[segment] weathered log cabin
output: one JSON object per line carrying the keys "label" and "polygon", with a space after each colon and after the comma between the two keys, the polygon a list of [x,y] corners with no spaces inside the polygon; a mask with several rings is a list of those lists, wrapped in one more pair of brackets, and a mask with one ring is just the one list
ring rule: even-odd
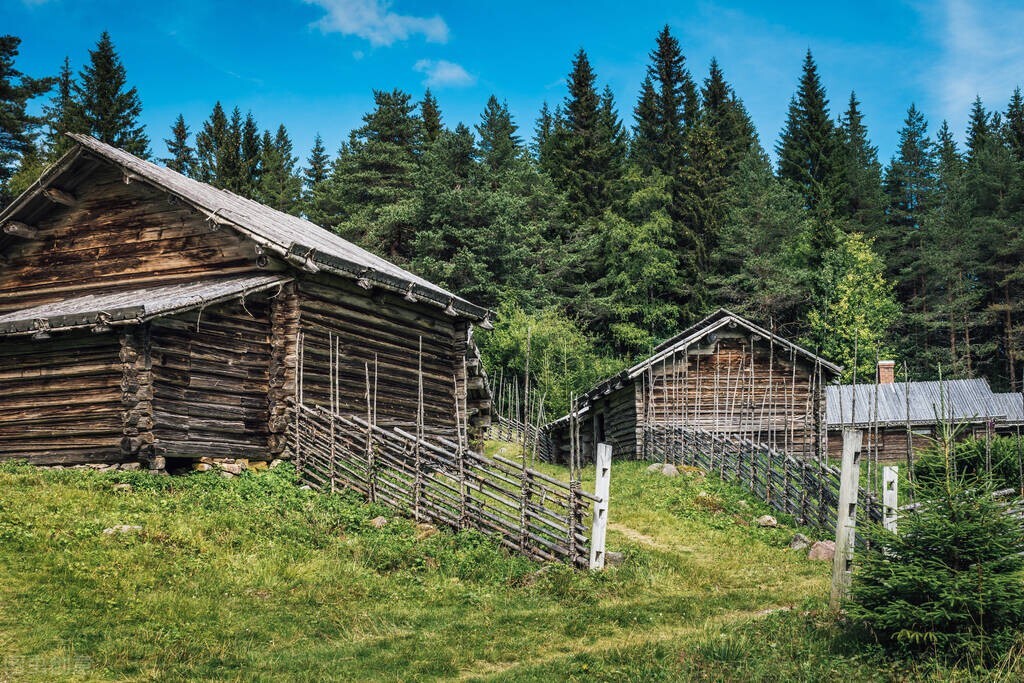
{"label": "weathered log cabin", "polygon": [[[826,445],[824,424],[825,385],[838,377],[840,367],[724,308],[719,310],[658,346],[650,357],[601,383],[578,401],[579,441],[583,457],[592,459],[595,442],[610,442],[617,457],[648,458],[649,440],[691,428],[746,437],[806,458],[824,454]],[[570,419],[567,415],[546,427],[555,453],[564,461],[570,448]]]}
{"label": "weathered log cabin", "polygon": [[[1007,430],[1018,423],[1008,422],[1008,409],[1017,411],[1009,414],[1011,421],[1021,414],[1021,394],[998,395],[993,392],[984,378],[937,381],[894,382],[893,361],[879,361],[875,382],[827,387],[828,456],[839,459],[842,448],[842,428],[850,427],[863,430],[863,450],[880,461],[903,462],[922,449],[935,443],[943,422],[957,427],[957,437],[982,436],[991,431]],[[999,396],[1012,397],[1000,400]]]}
{"label": "weathered log cabin", "polygon": [[141,462],[152,469],[162,469],[170,460],[209,457],[265,459],[286,456],[288,401],[297,389],[297,339],[302,335],[302,389],[305,402],[365,416],[368,373],[372,374],[378,425],[414,427],[422,397],[424,434],[454,437],[458,426],[485,427],[489,421],[489,399],[471,335],[474,323],[488,325],[487,311],[307,221],[188,178],[83,135],[72,135],[76,145],[0,214],[0,459],[25,459],[38,464]]}

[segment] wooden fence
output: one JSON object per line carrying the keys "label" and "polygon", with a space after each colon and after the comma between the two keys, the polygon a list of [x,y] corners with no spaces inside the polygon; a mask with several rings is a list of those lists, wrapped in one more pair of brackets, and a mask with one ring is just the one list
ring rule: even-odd
{"label": "wooden fence", "polygon": [[[762,443],[757,443],[736,434],[711,432],[695,428],[647,427],[647,440],[650,456],[664,462],[674,462],[695,466],[717,474],[725,481],[744,486],[777,511],[792,515],[803,524],[834,532],[839,498],[840,472],[838,468],[813,460],[800,459]],[[883,504],[861,487],[859,497],[859,510],[871,521],[882,522]]]}
{"label": "wooden fence", "polygon": [[547,432],[533,424],[523,422],[517,419],[503,416],[499,414],[496,420],[492,422],[486,433],[486,438],[512,443],[521,444],[527,453],[535,453],[537,458],[543,462],[554,462],[554,450],[551,438]]}
{"label": "wooden fence", "polygon": [[418,521],[460,529],[475,529],[497,538],[505,547],[536,560],[565,562],[581,569],[590,565],[590,546],[585,519],[591,515],[591,506],[601,499],[581,489],[578,481],[565,482],[501,457],[489,458],[441,438],[422,438],[398,428],[385,429],[352,415],[333,414],[330,410],[293,400],[289,434],[300,479],[319,492],[348,488],[363,494],[368,500],[382,503]]}

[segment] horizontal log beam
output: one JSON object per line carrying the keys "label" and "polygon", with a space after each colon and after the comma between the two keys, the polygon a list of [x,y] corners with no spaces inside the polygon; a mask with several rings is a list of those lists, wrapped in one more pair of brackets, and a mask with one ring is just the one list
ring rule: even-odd
{"label": "horizontal log beam", "polygon": [[34,227],[19,221],[6,221],[3,226],[3,233],[9,235],[32,240],[38,238],[39,230]]}
{"label": "horizontal log beam", "polygon": [[43,190],[43,194],[51,201],[66,206],[71,207],[76,206],[78,202],[76,197],[70,193],[53,187],[48,187]]}

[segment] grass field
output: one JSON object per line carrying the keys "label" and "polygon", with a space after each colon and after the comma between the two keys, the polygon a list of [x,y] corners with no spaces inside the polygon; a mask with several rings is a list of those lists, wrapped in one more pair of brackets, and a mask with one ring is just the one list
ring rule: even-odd
{"label": "grass field", "polygon": [[[644,472],[644,463],[614,463],[608,548],[627,553],[623,566],[591,574],[531,563],[502,551],[474,532],[430,534],[383,508],[364,504],[350,495],[321,495],[296,488],[290,466],[228,480],[211,473],[169,478],[129,472],[43,471],[20,465],[0,465],[0,680],[345,680],[618,681],[713,680],[717,681],[946,680],[968,674],[884,658],[876,646],[846,634],[824,608],[830,567],[787,549],[793,526],[763,530],[750,522],[766,511],[739,491],[696,475],[670,478]],[[142,529],[105,534],[114,525],[135,525]],[[368,523],[379,514],[390,520],[379,530]]]}

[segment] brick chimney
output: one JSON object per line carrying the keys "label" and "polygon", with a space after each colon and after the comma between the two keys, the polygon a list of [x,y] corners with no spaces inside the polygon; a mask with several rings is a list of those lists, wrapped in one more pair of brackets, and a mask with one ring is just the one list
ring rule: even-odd
{"label": "brick chimney", "polygon": [[889,360],[880,360],[877,364],[877,375],[876,380],[878,384],[890,384],[894,383],[895,369],[895,361]]}

